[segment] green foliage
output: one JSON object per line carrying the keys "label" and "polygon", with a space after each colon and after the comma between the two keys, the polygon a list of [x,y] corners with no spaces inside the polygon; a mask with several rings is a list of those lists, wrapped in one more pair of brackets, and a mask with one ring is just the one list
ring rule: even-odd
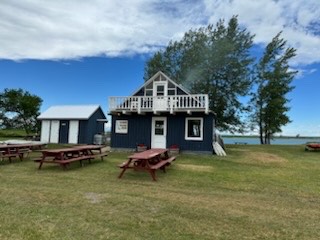
{"label": "green foliage", "polygon": [[1,129],[0,132],[0,136],[1,140],[6,140],[14,138],[23,138],[27,137],[27,135],[24,129]]}
{"label": "green foliage", "polygon": [[36,131],[37,125],[37,121],[36,117],[39,115],[39,111],[42,101],[40,97],[31,94],[27,91],[20,89],[5,89],[4,92],[0,93],[0,113],[3,120],[0,124],[6,128],[23,128],[26,132],[28,134],[33,131]]}
{"label": "green foliage", "polygon": [[180,41],[170,42],[165,50],[157,52],[147,63],[145,69],[145,81],[160,70],[164,72],[175,81],[182,84],[193,93],[204,93],[209,95],[210,109],[216,113],[217,124],[217,128],[221,130],[237,131],[241,131],[243,124],[240,119],[240,114],[246,110],[245,106],[239,101],[239,97],[247,95],[251,85],[250,75],[251,71],[250,66],[254,60],[249,53],[252,43],[253,36],[245,29],[240,29],[236,15],[229,20],[228,25],[221,19],[215,26],[211,25],[206,27],[188,31]]}
{"label": "green foliage", "polygon": [[280,38],[281,33],[280,31],[267,46],[263,56],[258,63],[256,67],[256,79],[257,90],[254,94],[253,92],[251,101],[253,105],[253,110],[252,118],[253,126],[258,126],[260,134],[260,138],[261,144],[270,144],[270,140],[273,134],[281,131],[281,127],[290,122],[289,117],[285,114],[289,111],[287,95],[294,87],[290,85],[297,72],[289,70],[289,60],[296,55],[296,50],[290,47],[286,48],[286,41],[282,38]]}

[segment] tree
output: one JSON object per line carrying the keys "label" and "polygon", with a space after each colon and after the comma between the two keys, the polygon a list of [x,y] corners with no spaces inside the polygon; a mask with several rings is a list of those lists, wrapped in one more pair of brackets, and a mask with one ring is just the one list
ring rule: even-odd
{"label": "tree", "polygon": [[255,81],[256,85],[256,92],[252,94],[252,98],[251,100],[253,108],[252,121],[253,126],[258,126],[261,144],[270,144],[270,141],[274,133],[281,132],[281,127],[292,121],[289,118],[286,114],[290,108],[288,107],[289,99],[287,99],[287,94],[295,88],[291,84],[292,81],[297,72],[290,70],[289,64],[289,60],[296,55],[296,49],[290,47],[286,47],[287,42],[281,37],[281,32],[279,32],[266,47],[263,55],[256,66],[256,77]]}
{"label": "tree", "polygon": [[3,122],[1,124],[7,127],[24,128],[27,134],[33,131],[35,131],[37,127],[37,119],[36,119],[39,114],[39,110],[42,102],[42,99],[39,97],[21,89],[5,89],[4,92],[0,93],[0,106],[1,114],[3,118]]}
{"label": "tree", "polygon": [[214,27],[213,25],[186,32],[181,40],[172,42],[163,50],[158,52],[146,63],[145,70],[145,81],[160,70],[166,73],[170,78],[183,85],[193,93],[204,93],[209,95],[209,106],[212,111],[216,113],[217,128],[221,130],[240,131],[244,128],[240,115],[247,109],[239,99],[239,97],[247,95],[251,87],[250,68],[254,60],[250,55],[249,51],[252,45],[254,36],[249,33],[246,29],[241,29],[238,23],[237,16],[233,16],[225,27],[225,21],[221,20]]}

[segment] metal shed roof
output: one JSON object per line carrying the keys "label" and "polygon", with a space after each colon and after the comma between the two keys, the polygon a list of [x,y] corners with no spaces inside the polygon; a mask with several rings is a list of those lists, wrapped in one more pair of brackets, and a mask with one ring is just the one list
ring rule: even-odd
{"label": "metal shed roof", "polygon": [[84,120],[89,119],[94,112],[101,106],[97,105],[65,105],[61,106],[53,106],[48,109],[36,118],[40,120],[45,119],[80,119]]}

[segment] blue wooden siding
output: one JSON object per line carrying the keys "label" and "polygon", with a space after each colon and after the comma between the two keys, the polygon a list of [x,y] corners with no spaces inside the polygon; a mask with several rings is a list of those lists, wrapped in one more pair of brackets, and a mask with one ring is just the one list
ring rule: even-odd
{"label": "blue wooden siding", "polygon": [[[146,115],[124,115],[122,116],[112,116],[112,121],[111,126],[112,130],[111,135],[111,147],[116,148],[136,148],[137,144],[146,144],[150,149],[151,143],[151,117]],[[115,133],[115,124],[116,120],[128,120],[128,133],[126,134]]]}
{"label": "blue wooden siding", "polygon": [[98,133],[103,133],[104,131],[104,122],[98,122],[97,119],[106,119],[106,118],[104,114],[101,109],[102,108],[98,108],[98,110],[93,113],[91,117],[87,120],[80,120],[79,123],[79,132],[78,143],[83,144],[92,144],[94,139],[94,135]]}
{"label": "blue wooden siding", "polygon": [[[212,152],[212,138],[214,130],[214,115],[212,114],[207,115],[199,113],[197,114],[195,113],[191,115],[183,114],[171,115],[167,115],[167,148],[175,144],[179,146],[182,151],[201,151]],[[151,143],[152,117],[155,117],[152,115],[124,115],[120,116],[112,116],[111,146],[111,147],[116,148],[135,148],[137,144],[141,143],[146,144],[150,149]],[[185,122],[188,117],[203,117],[203,141],[185,140]],[[115,124],[116,120],[128,120],[128,134],[123,134],[115,133]],[[160,118],[160,115],[155,116]]]}
{"label": "blue wooden siding", "polygon": [[[178,145],[182,151],[207,151],[212,152],[212,140],[214,128],[213,130],[214,123],[213,125],[214,118],[212,114],[207,115],[203,114],[193,114],[191,115],[171,115],[167,117],[167,146],[169,147],[172,145]],[[185,140],[185,128],[186,128],[185,124],[186,118],[190,117],[199,117],[203,118],[203,141],[195,140]]]}

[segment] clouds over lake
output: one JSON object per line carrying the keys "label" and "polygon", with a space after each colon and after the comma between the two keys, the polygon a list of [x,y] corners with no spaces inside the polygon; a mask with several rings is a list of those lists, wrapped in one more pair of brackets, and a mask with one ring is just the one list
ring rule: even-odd
{"label": "clouds over lake", "polygon": [[0,59],[10,59],[14,60],[29,59],[74,59],[92,56],[106,56],[110,57],[152,53],[164,46],[172,39],[178,39],[189,29],[216,23],[221,17],[227,20],[233,15],[238,15],[239,22],[252,33],[256,34],[255,43],[263,46],[271,40],[279,31],[283,31],[283,36],[290,45],[298,49],[298,56],[293,64],[304,65],[320,62],[320,2],[316,0],[305,1],[301,0],[283,0],[279,1],[263,0],[256,1],[248,0],[220,1],[207,0],[199,1],[176,1],[136,0],[106,1],[100,0],[84,1],[50,1],[30,0],[26,1],[12,0],[0,1]]}

